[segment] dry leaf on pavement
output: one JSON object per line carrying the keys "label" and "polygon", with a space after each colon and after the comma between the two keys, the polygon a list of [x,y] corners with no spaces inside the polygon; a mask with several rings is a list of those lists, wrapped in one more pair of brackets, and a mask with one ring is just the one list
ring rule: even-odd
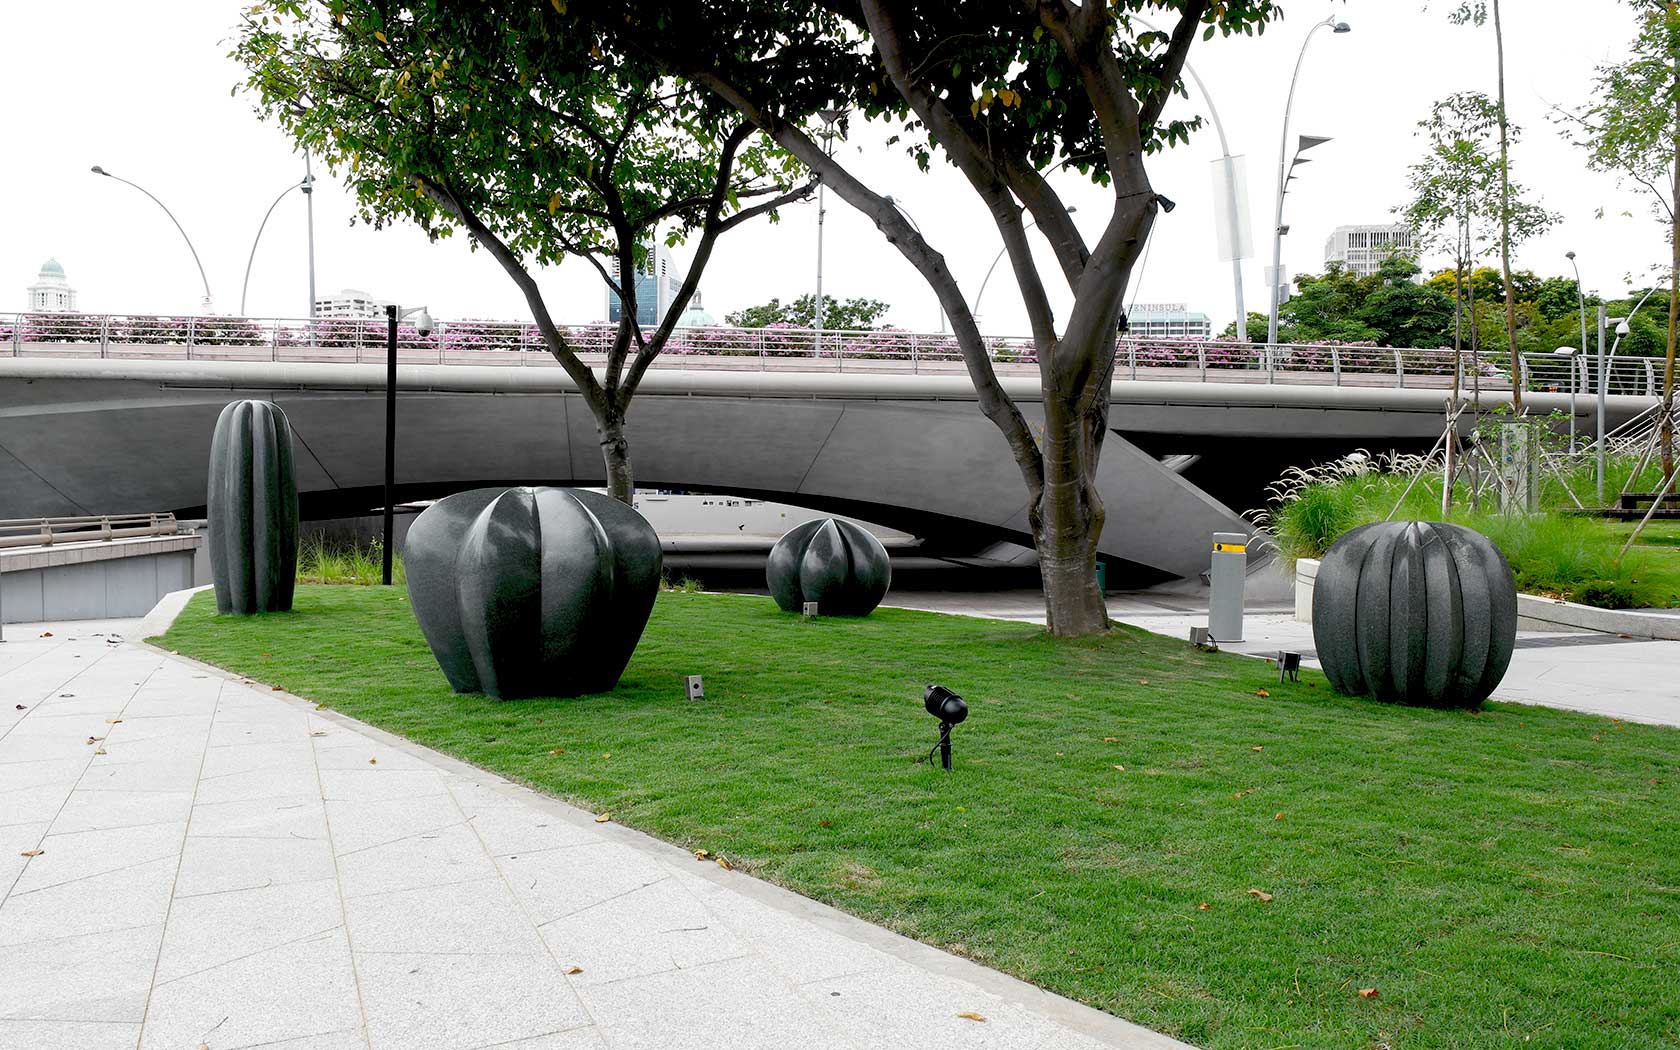
{"label": "dry leaf on pavement", "polygon": [[45,851],[40,849],[31,849],[33,850],[23,851],[20,855],[24,857],[33,857],[41,855]]}
{"label": "dry leaf on pavement", "polygon": [[603,813],[598,815],[594,818],[596,823],[605,823],[610,821],[611,817],[609,813]]}
{"label": "dry leaf on pavement", "polygon": [[715,863],[721,868],[725,870],[733,870],[733,866],[724,858],[720,856],[716,858]]}
{"label": "dry leaf on pavement", "polygon": [[982,1015],[973,1011],[965,1011],[957,1013],[956,1017],[977,1022],[983,1022],[987,1019]]}
{"label": "dry leaf on pavement", "polygon": [[582,968],[574,965],[568,968],[565,972],[568,975],[575,975],[583,972]]}

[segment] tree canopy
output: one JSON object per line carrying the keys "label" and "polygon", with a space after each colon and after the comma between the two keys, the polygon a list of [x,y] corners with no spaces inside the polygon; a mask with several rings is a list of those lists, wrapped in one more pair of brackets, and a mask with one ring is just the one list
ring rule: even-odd
{"label": "tree canopy", "polygon": [[[769,302],[731,313],[726,316],[726,322],[731,326],[752,328],[787,325],[813,329],[816,321],[815,298],[814,293],[807,293],[785,305],[777,298],[772,298]],[[873,331],[889,308],[889,304],[879,300],[860,298],[840,300],[824,295],[823,326],[825,330],[844,331]]]}

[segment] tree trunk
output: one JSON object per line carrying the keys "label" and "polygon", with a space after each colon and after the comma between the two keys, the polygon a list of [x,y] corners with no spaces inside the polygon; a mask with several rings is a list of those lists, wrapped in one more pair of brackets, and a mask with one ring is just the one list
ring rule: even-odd
{"label": "tree trunk", "polygon": [[1516,415],[1523,415],[1523,367],[1516,337],[1515,303],[1510,260],[1510,193],[1508,135],[1501,12],[1499,0],[1492,0],[1496,42],[1498,81],[1498,118],[1501,164],[1501,260],[1506,312],[1506,324],[1511,375],[1513,408]]}
{"label": "tree trunk", "polygon": [[[1671,254],[1670,297],[1667,333],[1663,400],[1660,437],[1663,475],[1665,479],[1672,477],[1675,467],[1673,444],[1674,430],[1673,410],[1677,333],[1677,325],[1680,321],[1680,98],[1676,101],[1673,182],[1671,197]],[[1674,4],[1668,5],[1672,16]]]}
{"label": "tree trunk", "polygon": [[1045,423],[1043,440],[1044,486],[1034,532],[1046,604],[1048,633],[1070,637],[1102,633],[1108,627],[1107,607],[1096,580],[1097,546],[1106,516],[1095,482],[1100,439],[1094,440],[1092,423],[1106,428],[1106,411],[1094,410],[1099,419],[1075,412],[1065,398],[1046,390],[1044,398]]}
{"label": "tree trunk", "polygon": [[622,415],[609,412],[604,420],[598,422],[597,426],[606,473],[608,494],[628,506],[633,506],[634,481],[628,443],[624,433]]}

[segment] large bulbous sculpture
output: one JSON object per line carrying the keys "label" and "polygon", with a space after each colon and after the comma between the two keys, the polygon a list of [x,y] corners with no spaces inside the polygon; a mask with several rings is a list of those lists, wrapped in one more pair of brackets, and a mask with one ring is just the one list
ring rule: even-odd
{"label": "large bulbous sculpture", "polygon": [[1322,560],[1314,587],[1312,623],[1318,658],[1333,687],[1339,692],[1413,705],[1448,708],[1476,708],[1494,691],[1507,669],[1516,643],[1517,599],[1512,571],[1502,553],[1484,536],[1463,526],[1430,522],[1384,522],[1356,528],[1339,539]]}
{"label": "large bulbous sculpture", "polygon": [[805,602],[817,602],[820,615],[866,616],[884,599],[891,582],[891,564],[884,546],[874,535],[859,526],[836,519],[818,519],[793,527],[776,542],[767,561],[767,578],[770,592],[783,611],[801,612]]}
{"label": "large bulbous sculpture", "polygon": [[246,614],[291,610],[295,588],[299,515],[290,428],[280,407],[268,401],[245,400],[227,404],[218,417],[212,440],[206,499],[211,568],[218,613]]}
{"label": "large bulbous sculpture", "polygon": [[652,527],[635,510],[607,496],[584,490],[518,487],[469,490],[436,502],[415,520],[405,539],[404,557],[410,601],[422,631],[452,688],[459,692],[483,692],[500,700],[536,696],[571,696],[613,689],[629,661],[656,599],[662,566],[660,543]]}

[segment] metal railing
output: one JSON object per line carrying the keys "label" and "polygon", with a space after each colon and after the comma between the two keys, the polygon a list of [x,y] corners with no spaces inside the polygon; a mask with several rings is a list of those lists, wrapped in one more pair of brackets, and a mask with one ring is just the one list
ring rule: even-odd
{"label": "metal railing", "polygon": [[107,516],[57,517],[0,520],[0,548],[13,547],[51,546],[55,544],[103,541],[148,536],[175,535],[180,529],[173,513],[155,513]]}
{"label": "metal railing", "polygon": [[[384,361],[388,322],[383,319],[302,319],[60,313],[0,314],[0,354],[23,356],[348,363]],[[1494,395],[1510,383],[1501,358],[1485,354],[1475,371],[1466,352],[1456,364],[1451,350],[1320,344],[1255,344],[1211,340],[1127,338],[1115,342],[1115,374],[1118,379],[1448,388],[1456,370],[1466,393],[1477,386]],[[676,329],[658,363],[665,367],[950,373],[964,370],[955,335],[894,330],[817,332],[797,327],[739,328],[707,326]],[[399,360],[406,364],[557,366],[535,324],[469,319],[439,322],[426,337],[407,324],[398,329]],[[1598,387],[1596,359],[1545,354],[1524,354],[1525,389],[1592,394]],[[1660,390],[1655,359],[1623,357],[1611,360],[1606,376],[1611,393],[1655,396]],[[1038,360],[1033,340],[1026,337],[985,337],[988,354],[1000,371],[1029,370]],[[612,346],[616,325],[596,323],[562,327],[562,336],[587,360],[603,357]]]}

